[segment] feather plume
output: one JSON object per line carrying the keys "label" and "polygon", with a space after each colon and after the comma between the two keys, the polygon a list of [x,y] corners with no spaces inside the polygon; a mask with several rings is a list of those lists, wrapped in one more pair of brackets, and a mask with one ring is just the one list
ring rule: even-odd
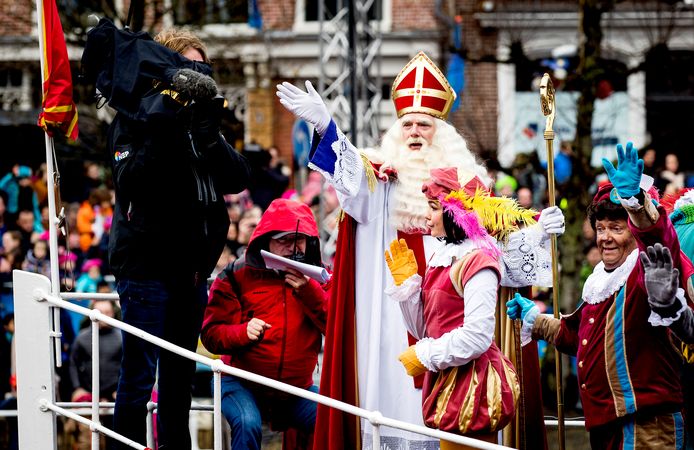
{"label": "feather plume", "polygon": [[513,232],[519,229],[520,225],[529,226],[536,223],[534,218],[538,213],[534,210],[521,207],[515,200],[507,197],[493,197],[486,191],[482,189],[477,189],[474,196],[469,196],[463,191],[454,191],[446,196],[446,200],[453,198],[458,200],[463,207],[467,210],[473,211],[478,215],[482,222],[483,227],[493,236],[500,240],[504,240]]}
{"label": "feather plume", "polygon": [[501,256],[501,252],[496,244],[496,240],[489,235],[487,231],[482,225],[479,218],[475,212],[466,210],[462,204],[458,199],[449,197],[440,200],[444,212],[451,216],[455,224],[464,230],[467,238],[472,240],[478,247],[496,259]]}

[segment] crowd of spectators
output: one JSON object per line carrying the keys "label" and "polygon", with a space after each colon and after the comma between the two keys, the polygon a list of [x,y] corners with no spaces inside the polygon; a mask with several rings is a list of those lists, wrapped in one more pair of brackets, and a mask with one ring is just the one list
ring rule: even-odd
{"label": "crowd of spectators", "polygon": [[[0,400],[15,397],[11,355],[14,309],[12,278],[12,270],[19,269],[51,277],[48,235],[48,191],[45,164],[38,167],[16,164],[5,174],[0,173],[0,318],[5,325],[0,341]],[[75,170],[69,172],[70,180],[63,179],[66,200],[56,208],[63,211],[65,221],[58,238],[58,256],[61,290],[91,293],[114,293],[114,278],[108,265],[108,244],[113,212],[113,188],[109,169],[102,163],[89,161],[84,163],[80,174],[73,179]],[[273,199],[281,197],[301,201],[310,206],[317,219],[322,215],[326,219],[318,221],[322,244],[324,262],[331,262],[336,234],[338,204],[334,190],[324,185],[322,177],[317,173],[311,173],[303,183],[293,183],[290,166],[279,155],[276,148],[264,149],[252,146],[242,152],[252,160],[255,183],[245,192],[224,197],[231,221],[224,250],[212,278],[230,262],[241,256],[264,210]],[[58,393],[61,400],[75,399],[75,393],[84,394],[84,386],[76,385],[75,366],[75,352],[80,351],[79,338],[90,323],[83,315],[63,310],[61,316],[63,367],[58,369]],[[102,307],[89,300],[70,300],[85,307]],[[116,302],[114,310],[117,316],[118,306]]]}

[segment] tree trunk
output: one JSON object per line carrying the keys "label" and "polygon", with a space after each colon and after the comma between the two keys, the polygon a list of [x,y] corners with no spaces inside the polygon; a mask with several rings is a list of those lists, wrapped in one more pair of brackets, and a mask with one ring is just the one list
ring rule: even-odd
{"label": "tree trunk", "polygon": [[603,11],[610,7],[606,2],[597,0],[579,0],[580,31],[579,60],[576,75],[580,88],[580,93],[577,104],[577,116],[576,135],[573,147],[575,153],[572,175],[565,192],[567,206],[564,211],[566,219],[566,232],[559,240],[562,284],[561,285],[561,306],[565,312],[574,308],[580,297],[580,271],[585,258],[583,245],[582,226],[586,216],[586,211],[591,199],[587,189],[596,175],[590,164],[592,149],[592,139],[591,134],[596,85],[602,71],[599,65],[600,49],[602,39],[601,18]]}

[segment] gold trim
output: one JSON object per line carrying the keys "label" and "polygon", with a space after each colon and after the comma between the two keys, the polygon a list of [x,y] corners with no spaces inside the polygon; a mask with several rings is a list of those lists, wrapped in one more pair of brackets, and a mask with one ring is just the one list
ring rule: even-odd
{"label": "gold trim", "polygon": [[71,112],[73,109],[73,105],[65,105],[63,106],[46,107],[45,106],[44,111],[48,113],[64,113]]}
{"label": "gold trim", "polygon": [[490,427],[490,431],[495,431],[498,424],[503,410],[501,390],[501,378],[491,363],[492,362],[488,362],[487,373],[487,393],[487,402]]}
{"label": "gold trim", "polygon": [[461,298],[464,297],[464,287],[461,282],[462,277],[470,257],[467,255],[462,258],[456,261],[451,267],[449,273],[449,277],[452,284],[456,292]]}
{"label": "gold trim", "polygon": [[406,96],[425,96],[438,98],[447,100],[450,98],[450,94],[446,92],[437,89],[427,88],[415,89],[417,88],[403,88],[394,93],[392,99],[394,100]]}
{"label": "gold trim", "polygon": [[618,292],[613,295],[613,303],[608,310],[606,318],[603,347],[604,349],[604,360],[607,380],[613,400],[616,417],[621,417],[625,415],[626,408],[624,404],[624,400],[623,395],[616,370],[616,351],[614,347],[614,325],[616,312],[616,303],[614,300]]}
{"label": "gold trim", "polygon": [[438,383],[445,375],[446,377],[440,392],[437,397],[436,408],[436,413],[434,417],[434,424],[438,429],[443,416],[446,412],[447,406],[456,384],[458,367],[453,367],[449,372],[442,371],[439,375],[437,382]]}
{"label": "gold trim", "polygon": [[[417,112],[424,113],[443,120],[447,120],[448,115],[457,96],[446,77],[437,66],[425,53],[420,51],[417,55],[408,62],[395,79],[391,88],[391,98],[395,104],[395,99],[405,96],[414,96],[413,105],[396,111],[397,117],[400,118],[405,114]],[[447,100],[442,111],[431,108],[421,106],[421,102],[423,95]],[[444,90],[440,90],[429,88],[422,88],[425,67],[431,74],[442,86]],[[401,83],[404,78],[412,73],[415,70],[415,78],[414,87],[404,88],[396,91],[396,87]]]}
{"label": "gold trim", "polygon": [[[355,382],[355,406],[360,407],[360,400],[358,377],[358,368],[357,345],[357,335],[356,312],[356,290],[355,292],[354,298],[355,304],[355,314],[353,314],[352,327],[353,325],[354,347],[353,357],[354,363],[354,374],[353,374]],[[355,440],[356,444],[356,448],[361,448],[361,417],[356,415],[352,417],[356,424],[355,431],[356,435]],[[341,211],[344,215],[344,210]]]}
{"label": "gold trim", "polygon": [[475,399],[475,393],[479,382],[476,371],[476,361],[473,361],[471,371],[472,369],[472,376],[468,390],[464,398],[462,407],[461,408],[458,421],[458,427],[461,433],[464,434],[468,431],[474,411]]}
{"label": "gold trim", "polygon": [[365,154],[360,152],[360,155],[365,172],[365,174],[369,191],[372,193],[374,192],[377,184],[377,179],[374,173],[374,169],[369,159]]}
{"label": "gold trim", "polygon": [[397,117],[400,118],[405,115],[411,113],[421,113],[429,115],[442,120],[447,120],[448,112],[445,114],[443,114],[439,111],[432,108],[423,107],[420,105],[415,105],[408,107],[404,108],[399,111]]}

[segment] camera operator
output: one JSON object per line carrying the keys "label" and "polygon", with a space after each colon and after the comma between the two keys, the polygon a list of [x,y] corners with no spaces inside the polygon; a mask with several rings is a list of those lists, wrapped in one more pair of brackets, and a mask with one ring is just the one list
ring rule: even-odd
{"label": "camera operator", "polygon": [[[124,321],[184,348],[195,352],[207,298],[206,281],[219,257],[225,242],[229,221],[223,195],[242,191],[250,180],[247,161],[229,146],[219,131],[224,100],[216,94],[216,86],[210,77],[189,69],[179,69],[170,85],[155,82],[144,121],[119,111],[109,129],[108,146],[112,162],[116,199],[109,253],[111,267],[116,277]],[[158,449],[191,449],[188,421],[195,362],[175,355],[129,334],[123,332],[123,356],[114,415],[114,430],[139,443],[145,442],[147,403],[150,399],[158,367]],[[187,31],[172,29],[161,32],[154,40],[173,51],[169,58],[174,61],[183,61],[175,52],[190,60],[209,64],[205,46],[198,37]],[[210,71],[205,64],[191,64],[195,68],[202,67]]]}

